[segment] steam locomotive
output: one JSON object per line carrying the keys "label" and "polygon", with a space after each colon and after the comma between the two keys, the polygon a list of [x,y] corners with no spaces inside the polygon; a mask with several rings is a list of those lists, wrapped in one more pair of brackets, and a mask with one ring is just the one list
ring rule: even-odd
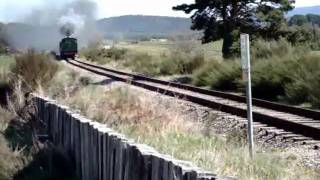
{"label": "steam locomotive", "polygon": [[78,45],[77,40],[78,39],[67,36],[67,37],[62,39],[59,46],[60,54],[60,58],[62,59],[66,59],[66,60],[70,58],[73,59],[75,59],[75,57],[78,52]]}

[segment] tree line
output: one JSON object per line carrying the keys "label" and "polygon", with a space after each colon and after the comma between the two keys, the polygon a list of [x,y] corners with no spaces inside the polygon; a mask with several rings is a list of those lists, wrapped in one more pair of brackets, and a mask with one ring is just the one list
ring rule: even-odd
{"label": "tree line", "polygon": [[294,45],[304,43],[311,44],[312,48],[320,48],[319,43],[313,42],[320,37],[318,28],[314,27],[292,27],[292,25],[302,25],[306,23],[316,24],[319,23],[319,16],[313,15],[308,15],[304,17],[298,16],[292,17],[289,22],[285,16],[287,12],[294,8],[295,0],[211,0],[200,0],[190,4],[183,4],[173,7],[173,10],[183,11],[187,14],[191,14],[192,25],[190,29],[194,30],[203,31],[202,43],[206,43],[223,39],[223,44],[222,51],[224,58],[231,58],[239,54],[239,39],[240,33],[245,33],[250,34],[253,40],[261,38],[267,40],[277,40],[281,38],[285,38]]}
{"label": "tree line", "polygon": [[309,25],[313,26],[320,27],[320,15],[312,14],[309,14],[305,15],[296,15],[292,16],[288,22],[288,25],[291,26],[304,26]]}

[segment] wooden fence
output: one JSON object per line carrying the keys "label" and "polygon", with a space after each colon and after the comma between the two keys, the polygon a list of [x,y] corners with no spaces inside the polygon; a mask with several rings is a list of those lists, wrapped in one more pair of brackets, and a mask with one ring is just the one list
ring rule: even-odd
{"label": "wooden fence", "polygon": [[34,104],[37,109],[36,117],[45,122],[47,132],[54,145],[62,147],[68,155],[73,161],[77,176],[82,180],[202,180],[225,179],[232,179],[227,177],[218,177],[214,174],[203,171],[193,165],[189,162],[182,161],[174,159],[170,156],[162,155],[152,148],[148,146],[136,143],[132,140],[127,139],[124,135],[117,133],[103,124],[98,123],[88,119],[71,110],[67,107],[59,105],[54,101],[36,95],[32,95]]}

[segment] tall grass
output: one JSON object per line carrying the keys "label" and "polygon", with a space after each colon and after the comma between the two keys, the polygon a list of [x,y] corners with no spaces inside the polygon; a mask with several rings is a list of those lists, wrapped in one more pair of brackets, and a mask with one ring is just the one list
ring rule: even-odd
{"label": "tall grass", "polygon": [[236,61],[227,61],[225,62],[213,59],[205,64],[200,68],[193,74],[193,84],[197,85],[198,86],[210,86],[211,88],[223,90],[232,90],[237,89],[238,84],[238,80],[241,75],[240,63]]}
{"label": "tall grass", "polygon": [[315,107],[320,108],[320,90],[319,92],[320,84],[320,71],[319,73],[320,65],[320,56],[315,54],[308,54],[299,58],[296,63],[292,66],[291,70],[292,82],[285,86],[286,97],[290,102],[297,103],[309,102]]}
{"label": "tall grass", "polygon": [[21,109],[20,105],[21,101],[19,94],[18,87],[16,88],[12,88],[14,89],[12,94],[10,96],[8,93],[8,107],[4,107],[0,105],[0,179],[12,179],[15,173],[16,173],[23,168],[23,167],[27,161],[28,157],[23,153],[23,148],[21,147],[13,147],[11,146],[11,142],[7,139],[6,134],[7,131],[10,124],[17,116],[17,112]]}
{"label": "tall grass", "polygon": [[13,57],[9,56],[0,56],[0,86],[4,86],[8,85],[10,79],[9,78],[10,70],[10,66],[14,65],[15,61]]}
{"label": "tall grass", "polygon": [[65,155],[57,151],[48,149],[45,144],[37,145],[41,144],[34,138],[33,134],[35,129],[39,130],[38,122],[35,122],[31,117],[27,115],[31,109],[24,104],[25,103],[24,94],[21,89],[20,85],[14,83],[13,92],[8,95],[8,106],[4,107],[0,106],[0,180],[15,179],[62,179],[68,177],[64,179],[70,179],[74,175],[66,168],[70,166],[70,162],[64,161]]}
{"label": "tall grass", "polygon": [[[171,155],[179,159],[191,161],[201,167],[214,172],[220,175],[233,175],[240,179],[316,179],[320,176],[311,170],[308,170],[298,166],[299,159],[290,152],[269,151],[260,147],[256,147],[257,153],[254,159],[250,159],[247,150],[247,146],[234,135],[226,136],[228,137],[215,134],[209,136],[202,134],[204,126],[201,123],[190,120],[188,116],[182,112],[176,110],[179,106],[179,102],[166,101],[156,95],[146,95],[145,93],[137,91],[128,87],[117,86],[113,86],[109,88],[87,86],[72,93],[68,99],[62,98],[60,99],[74,108],[79,109],[88,117],[107,124],[141,143],[145,143],[154,147],[162,153]],[[95,94],[100,94],[99,98]],[[215,121],[214,117],[211,121]]]}
{"label": "tall grass", "polygon": [[299,56],[300,54],[305,52],[309,50],[308,46],[299,46],[295,47],[291,45],[288,41],[282,38],[281,39],[268,41],[262,40],[259,39],[253,42],[253,46],[251,48],[251,55],[253,59],[253,60],[260,59],[271,59],[277,57],[282,57],[289,56],[293,57],[293,55],[295,55]]}
{"label": "tall grass", "polygon": [[26,53],[27,54],[22,54],[15,57],[16,61],[14,66],[12,67],[11,72],[12,72],[14,76],[14,80],[22,79],[24,85],[29,89],[36,90],[39,86],[46,87],[50,81],[54,76],[58,69],[58,66],[51,57],[45,54],[40,53],[36,53],[36,52],[31,50]]}
{"label": "tall grass", "polygon": [[83,49],[81,54],[85,57],[90,61],[96,62],[100,64],[106,64],[114,62],[123,68],[129,69],[137,73],[153,76],[165,75],[184,74],[190,74],[204,63],[204,53],[199,50],[194,48],[194,46],[186,43],[178,45],[167,51],[167,53],[158,54],[150,53],[146,51],[145,52],[119,48],[104,49],[98,46],[91,46],[85,49]]}
{"label": "tall grass", "polygon": [[106,64],[112,61],[124,60],[122,59],[124,59],[127,52],[127,50],[126,49],[116,48],[106,49],[102,48],[99,44],[91,44],[93,45],[89,45],[87,48],[83,48],[80,52],[80,56],[85,58],[90,61],[99,63],[100,64]]}
{"label": "tall grass", "polygon": [[196,69],[205,63],[204,56],[202,53],[198,52],[188,52],[176,50],[172,50],[168,56],[164,56],[164,59],[162,59],[159,65],[161,70],[160,71],[160,75],[164,75],[183,74],[192,74],[194,71]]}
{"label": "tall grass", "polygon": [[[293,46],[284,39],[280,39],[279,41],[265,41],[259,40],[255,42],[251,52],[252,54],[252,85],[253,97],[260,98],[276,101],[280,101],[293,104],[310,103],[314,108],[319,108],[319,100],[320,98],[318,89],[320,88],[319,83],[319,72],[318,74],[320,56],[316,53],[311,53],[307,46],[306,47],[298,46]],[[193,74],[193,84],[200,86],[208,86],[214,89],[238,91],[243,92],[244,83],[241,76],[241,71],[238,58],[233,61],[213,60],[206,63]]]}
{"label": "tall grass", "polygon": [[[8,144],[9,144],[5,138],[1,133],[0,136],[0,178],[1,180],[12,179],[15,173],[19,171],[23,166],[24,165],[22,153],[18,150],[11,149]],[[0,116],[1,120],[2,119],[5,118]],[[1,108],[0,111],[2,111]]]}

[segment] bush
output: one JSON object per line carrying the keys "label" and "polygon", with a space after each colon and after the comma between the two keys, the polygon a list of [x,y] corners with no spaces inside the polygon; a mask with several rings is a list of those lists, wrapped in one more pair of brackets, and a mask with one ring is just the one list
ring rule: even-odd
{"label": "bush", "polygon": [[295,65],[294,73],[293,71],[292,76],[292,83],[285,86],[286,98],[289,102],[294,103],[298,103],[309,102],[315,107],[320,108],[320,71],[319,73],[320,65],[320,56],[315,54],[308,54],[303,56],[299,59]]}
{"label": "bush", "polygon": [[[252,47],[254,59],[252,62],[252,91],[254,97],[259,98],[278,101],[285,101],[292,104],[299,104],[309,102],[314,107],[320,107],[320,78],[319,70],[320,68],[320,55],[309,53],[310,51],[306,48],[293,47],[283,39],[278,42],[274,41],[270,42],[261,41],[257,41],[253,48]],[[244,87],[244,83],[241,79],[241,70],[239,64],[240,60],[232,61],[222,61],[214,60],[205,64],[193,74],[193,84],[200,86],[209,86],[214,89],[225,90],[239,90]]]}
{"label": "bush", "polygon": [[241,78],[241,70],[239,62],[235,61],[226,61],[224,62],[216,60],[211,60],[203,65],[200,69],[195,72],[193,76],[193,84],[197,85],[198,86],[209,86],[214,89],[227,90],[233,90],[237,89],[239,79]]}
{"label": "bush", "polygon": [[23,82],[24,85],[29,89],[34,90],[38,88],[39,86],[46,87],[55,75],[58,70],[58,66],[51,57],[43,53],[39,54],[34,51],[30,50],[25,54],[20,55],[15,57],[16,61],[15,65],[13,66],[11,70],[14,75],[14,80],[18,80],[18,79],[22,78]]}
{"label": "bush", "polygon": [[294,54],[298,55],[306,51],[308,49],[307,48],[303,46],[299,46],[295,47],[290,44],[287,40],[283,39],[276,41],[274,40],[270,41],[260,40],[262,39],[254,41],[253,45],[251,49],[251,53],[253,60],[262,59],[267,59],[277,57],[283,57],[289,55],[294,55]]}
{"label": "bush", "polygon": [[110,49],[106,49],[102,48],[98,45],[91,45],[87,48],[85,48],[81,50],[80,55],[84,57],[88,60],[94,62],[96,62],[100,64],[105,64],[111,61],[116,61],[125,59],[126,53],[127,55],[127,50],[125,49],[114,48],[114,47]]}
{"label": "bush", "polygon": [[123,64],[124,67],[128,67],[134,71],[140,73],[147,75],[153,76],[162,75],[187,74],[191,74],[194,70],[200,67],[204,62],[204,56],[196,54],[197,55],[189,55],[182,52],[174,51],[168,55],[164,55],[160,57],[150,55],[146,53],[139,53],[137,52],[128,54],[127,58]]}
{"label": "bush", "polygon": [[267,60],[262,60],[255,63],[252,68],[252,92],[254,97],[275,100],[281,96],[285,95],[285,85],[292,82],[292,78],[293,78],[291,74],[294,73],[295,66],[296,62],[291,59],[283,59],[274,57],[273,59]]}
{"label": "bush", "polygon": [[160,70],[160,75],[164,75],[183,74],[189,74],[193,73],[194,70],[197,69],[204,64],[205,60],[204,59],[204,55],[199,53],[187,53],[182,51],[174,50],[168,55],[163,57],[160,62],[159,66]]}
{"label": "bush", "polygon": [[[20,151],[16,150],[15,151],[13,150],[9,147],[9,143],[2,134],[2,132],[1,131],[0,138],[0,179],[12,179],[12,178],[16,172],[17,172],[22,168],[24,164],[23,163],[22,154]],[[2,117],[0,117],[0,118],[4,118]],[[1,106],[0,109],[1,111]]]}
{"label": "bush", "polygon": [[155,76],[153,75],[158,75],[160,70],[159,69],[158,64],[158,60],[155,60],[153,56],[146,54],[148,53],[140,53],[136,52],[134,53],[132,52],[128,54],[127,58],[123,64],[124,67],[129,67],[132,71],[146,75]]}

